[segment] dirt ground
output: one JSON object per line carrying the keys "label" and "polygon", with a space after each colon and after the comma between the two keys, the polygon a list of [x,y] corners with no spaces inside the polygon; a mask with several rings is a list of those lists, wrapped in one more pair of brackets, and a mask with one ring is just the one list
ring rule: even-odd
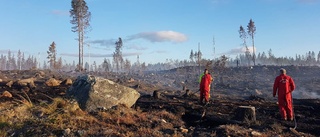
{"label": "dirt ground", "polygon": [[[0,97],[0,135],[5,136],[279,136],[320,136],[320,102],[319,98],[320,90],[320,71],[319,67],[284,66],[288,73],[295,80],[297,88],[293,94],[293,101],[296,124],[292,121],[284,121],[280,119],[276,98],[272,98],[272,85],[280,67],[276,66],[260,66],[252,68],[227,68],[222,70],[216,69],[211,70],[214,80],[211,90],[211,102],[205,106],[199,104],[198,81],[199,71],[192,67],[187,67],[158,72],[148,72],[143,75],[129,74],[95,73],[89,73],[106,78],[135,89],[140,92],[141,96],[133,107],[129,108],[121,106],[108,110],[95,113],[89,113],[76,109],[71,100],[64,95],[69,86],[48,87],[44,85],[45,81],[52,77],[63,80],[67,78],[76,79],[78,72],[62,72],[43,70],[45,75],[35,80],[36,87],[25,91],[20,87],[11,87],[1,84],[0,93],[7,91],[13,94],[13,98]],[[1,71],[0,76],[1,81],[15,80],[32,77],[41,70],[29,70],[27,71]],[[236,119],[237,115],[236,111],[239,106],[251,106],[255,108],[256,122],[243,122]],[[154,90],[162,95],[158,98],[153,97]],[[295,128],[300,133],[297,135],[288,128]],[[190,94],[186,95],[186,90],[190,90]]]}

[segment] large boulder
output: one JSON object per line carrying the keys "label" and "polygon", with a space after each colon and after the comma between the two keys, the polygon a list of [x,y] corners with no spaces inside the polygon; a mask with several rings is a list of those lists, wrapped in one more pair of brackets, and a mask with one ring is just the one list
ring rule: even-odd
{"label": "large boulder", "polygon": [[72,85],[67,91],[67,96],[72,96],[76,99],[79,104],[80,108],[87,111],[94,111],[98,109],[106,109],[110,108],[119,104],[123,104],[127,106],[127,107],[131,107],[137,100],[140,96],[140,94],[135,90],[131,88],[120,85],[112,81],[100,77],[96,77],[91,75],[80,75],[82,76],[78,76],[78,77]]}

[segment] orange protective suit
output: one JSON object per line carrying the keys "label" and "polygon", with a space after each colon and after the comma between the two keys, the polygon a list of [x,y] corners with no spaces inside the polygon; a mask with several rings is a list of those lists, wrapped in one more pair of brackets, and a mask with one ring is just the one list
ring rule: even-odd
{"label": "orange protective suit", "polygon": [[200,102],[204,101],[202,100],[205,99],[205,102],[209,102],[210,90],[210,86],[212,79],[211,75],[209,74],[204,74],[201,79],[200,86]]}
{"label": "orange protective suit", "polygon": [[273,91],[273,95],[275,98],[277,92],[278,94],[278,105],[281,117],[284,119],[288,119],[287,118],[292,120],[293,116],[292,100],[291,93],[295,88],[295,84],[292,78],[289,76],[285,74],[279,74],[281,75],[277,76],[274,82]]}

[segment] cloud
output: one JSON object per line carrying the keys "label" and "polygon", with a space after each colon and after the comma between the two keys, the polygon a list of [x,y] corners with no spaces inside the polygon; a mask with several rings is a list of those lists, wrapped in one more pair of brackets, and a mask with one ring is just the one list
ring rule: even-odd
{"label": "cloud", "polygon": [[149,49],[147,47],[143,47],[135,45],[133,45],[126,48],[129,49],[140,50],[144,50]]}
{"label": "cloud", "polygon": [[[93,53],[89,54],[88,53],[84,54],[84,57],[101,58],[113,57],[113,54],[101,54]],[[143,53],[138,52],[135,52],[131,53],[123,53],[122,56],[124,57],[133,56],[140,55]],[[68,53],[62,53],[59,55],[64,56],[72,57],[76,57],[80,56],[78,54]]]}
{"label": "cloud", "polygon": [[303,3],[307,3],[308,4],[320,2],[320,0],[297,0],[298,2]]}
{"label": "cloud", "polygon": [[63,10],[52,10],[51,13],[55,15],[64,16],[69,16],[70,12],[69,14],[69,11]]}
{"label": "cloud", "polygon": [[101,50],[111,50],[111,48],[109,47],[102,47],[90,46],[90,48]]}
{"label": "cloud", "polygon": [[134,52],[132,53],[123,53],[123,57],[134,56],[141,55],[143,53],[138,52]]}
{"label": "cloud", "polygon": [[59,55],[63,56],[74,57],[78,57],[79,55],[78,54],[68,53],[62,53]]}
{"label": "cloud", "polygon": [[115,45],[115,41],[117,40],[111,39],[107,40],[96,40],[88,41],[89,44],[97,44],[101,46],[106,46],[107,48],[111,48],[110,47]]}
{"label": "cloud", "polygon": [[142,39],[144,39],[153,42],[170,42],[179,43],[187,41],[188,38],[183,34],[178,32],[170,31],[160,31],[156,32],[143,32],[129,36],[127,40]]}
{"label": "cloud", "polygon": [[[123,39],[124,44],[125,43],[131,40],[140,39],[144,39],[148,41],[155,42],[170,42],[179,43],[187,41],[188,38],[183,34],[178,32],[170,31],[159,31],[157,32],[143,32],[129,36],[125,39]],[[94,40],[88,41],[89,44],[94,45],[104,46],[108,48],[114,47],[117,40],[113,39],[110,39],[106,40]],[[129,49],[144,50],[148,49],[145,47],[141,47],[134,45],[126,48],[128,48]]]}
{"label": "cloud", "polygon": [[159,50],[151,52],[151,54],[158,53],[158,54],[169,53],[167,51],[163,50]]}
{"label": "cloud", "polygon": [[[91,53],[90,55],[88,54],[84,54],[84,57],[90,57],[88,56],[95,58],[108,57],[112,57],[112,54],[101,54]],[[62,53],[59,55],[63,56],[74,57],[79,57],[79,54],[69,53]]]}

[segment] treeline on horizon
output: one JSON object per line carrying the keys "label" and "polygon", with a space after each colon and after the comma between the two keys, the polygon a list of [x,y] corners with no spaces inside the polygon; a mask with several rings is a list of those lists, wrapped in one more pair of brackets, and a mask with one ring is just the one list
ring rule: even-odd
{"label": "treeline on horizon", "polygon": [[[253,60],[249,58],[244,54],[240,54],[235,58],[229,58],[224,55],[218,58],[212,59],[204,59],[199,56],[195,54],[191,53],[189,59],[180,60],[176,59],[168,59],[164,62],[160,62],[152,64],[140,63],[138,57],[136,62],[132,63],[128,60],[118,63],[105,58],[101,64],[97,64],[94,60],[91,65],[86,61],[84,67],[86,71],[115,72],[129,72],[131,73],[145,71],[158,71],[171,69],[179,67],[190,66],[205,66],[209,64],[214,64],[223,61],[226,67],[247,66],[253,66]],[[53,64],[48,57],[48,62],[45,61],[41,64],[36,57],[30,55],[26,57],[23,52],[19,50],[16,56],[10,51],[8,51],[7,55],[1,54],[0,59],[0,70],[19,70],[42,69],[46,69],[68,71],[72,71],[77,69],[77,65],[74,60],[72,63],[63,63],[61,57]],[[256,58],[256,65],[279,65],[284,66],[288,65],[301,66],[320,66],[320,52],[316,55],[315,51],[310,51],[304,55],[298,55],[298,54],[294,57],[278,57],[274,56],[271,49],[267,53],[263,52],[258,54]]]}

